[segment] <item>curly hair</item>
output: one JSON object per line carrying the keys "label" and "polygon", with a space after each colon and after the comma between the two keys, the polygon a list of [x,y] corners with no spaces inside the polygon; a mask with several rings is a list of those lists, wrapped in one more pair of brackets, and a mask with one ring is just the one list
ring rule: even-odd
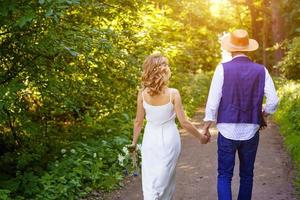
{"label": "curly hair", "polygon": [[168,81],[170,77],[170,70],[168,66],[168,59],[159,53],[158,53],[150,55],[146,58],[143,64],[142,85],[143,89],[147,88],[148,90],[149,95],[152,96],[157,95],[161,93],[163,88],[168,84]]}

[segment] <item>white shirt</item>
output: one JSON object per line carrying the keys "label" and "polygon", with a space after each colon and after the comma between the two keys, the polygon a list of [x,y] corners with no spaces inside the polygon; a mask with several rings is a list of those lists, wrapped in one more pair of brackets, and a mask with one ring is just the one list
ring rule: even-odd
{"label": "white shirt", "polygon": [[[217,121],[217,116],[219,105],[222,95],[222,90],[224,79],[224,74],[223,65],[221,64],[217,66],[211,84],[207,102],[206,106],[205,115],[204,121]],[[217,127],[220,133],[226,138],[233,140],[248,140],[252,138],[259,129],[259,124],[239,123],[217,123]],[[264,94],[266,97],[266,103],[263,109],[266,113],[272,114],[276,111],[278,103],[278,98],[273,81],[267,69],[265,67],[265,81]],[[242,56],[246,55],[239,55],[234,57],[234,58]]]}

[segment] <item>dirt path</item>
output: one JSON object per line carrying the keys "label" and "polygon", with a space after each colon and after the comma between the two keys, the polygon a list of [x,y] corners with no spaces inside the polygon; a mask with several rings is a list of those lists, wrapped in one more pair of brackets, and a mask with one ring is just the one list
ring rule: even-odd
{"label": "dirt path", "polygon": [[[217,200],[216,189],[217,163],[217,149],[216,140],[217,132],[214,127],[212,141],[209,145],[201,145],[190,135],[184,132],[181,133],[182,145],[182,152],[177,166],[176,177],[176,189],[175,200]],[[296,200],[295,193],[291,183],[293,178],[293,172],[290,160],[282,145],[282,139],[279,133],[278,127],[274,123],[270,123],[268,128],[261,133],[260,142],[255,167],[255,173],[253,193],[253,200]],[[140,177],[136,178],[130,178],[126,180],[124,188],[115,192],[106,199],[112,200],[142,200],[142,190]],[[238,184],[239,180],[238,175],[238,162],[236,162],[232,188],[234,200],[237,198]],[[203,113],[203,109],[198,111],[193,119],[193,123],[197,126],[201,125]]]}

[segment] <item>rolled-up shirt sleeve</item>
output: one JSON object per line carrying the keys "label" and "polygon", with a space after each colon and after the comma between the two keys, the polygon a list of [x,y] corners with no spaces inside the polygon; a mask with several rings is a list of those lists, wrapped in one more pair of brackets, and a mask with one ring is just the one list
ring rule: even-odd
{"label": "rolled-up shirt sleeve", "polygon": [[277,95],[273,80],[272,79],[267,69],[265,68],[266,75],[265,77],[265,81],[264,94],[266,98],[266,103],[263,110],[267,113],[269,114],[273,114],[277,109],[278,104],[279,100],[278,96]]}
{"label": "rolled-up shirt sleeve", "polygon": [[217,119],[217,114],[220,102],[222,95],[222,90],[224,79],[224,72],[222,64],[218,65],[214,73],[211,84],[207,101],[206,106],[205,112],[205,116],[204,121],[216,121]]}

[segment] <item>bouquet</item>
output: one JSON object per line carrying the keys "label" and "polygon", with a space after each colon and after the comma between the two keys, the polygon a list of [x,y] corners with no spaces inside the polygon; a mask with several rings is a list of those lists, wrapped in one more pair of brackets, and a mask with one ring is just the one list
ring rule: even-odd
{"label": "bouquet", "polygon": [[132,174],[133,176],[137,176],[140,174],[141,160],[141,144],[138,144],[135,150],[133,150],[131,145],[127,145],[122,148],[122,152],[118,155],[118,160],[120,165],[125,168],[124,170],[124,174],[127,175]]}

